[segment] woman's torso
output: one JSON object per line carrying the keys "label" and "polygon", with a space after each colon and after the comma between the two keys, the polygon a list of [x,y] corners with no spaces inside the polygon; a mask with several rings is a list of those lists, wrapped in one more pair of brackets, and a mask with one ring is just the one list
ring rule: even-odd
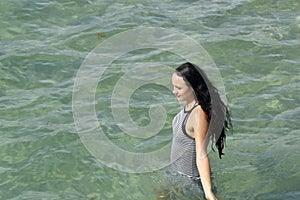
{"label": "woman's torso", "polygon": [[199,174],[196,163],[196,154],[195,139],[187,133],[186,128],[186,123],[191,113],[197,106],[196,104],[191,110],[185,111],[185,109],[182,109],[174,118],[172,123],[173,133],[173,137],[171,153],[171,160],[173,169],[180,173],[181,174],[191,177],[199,177]]}

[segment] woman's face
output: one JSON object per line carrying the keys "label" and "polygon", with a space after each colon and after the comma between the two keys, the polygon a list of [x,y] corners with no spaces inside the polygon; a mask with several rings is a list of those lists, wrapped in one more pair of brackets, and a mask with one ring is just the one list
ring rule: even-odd
{"label": "woman's face", "polygon": [[179,101],[186,101],[188,102],[194,100],[194,96],[193,89],[185,83],[184,79],[176,74],[177,73],[173,73],[172,77],[173,91],[173,92],[176,96]]}

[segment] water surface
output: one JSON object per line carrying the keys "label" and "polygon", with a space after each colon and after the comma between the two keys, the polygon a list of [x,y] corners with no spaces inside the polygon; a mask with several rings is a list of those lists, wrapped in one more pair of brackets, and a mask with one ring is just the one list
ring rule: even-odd
{"label": "water surface", "polygon": [[[162,27],[183,33],[193,38],[203,46],[217,65],[223,78],[227,97],[232,113],[235,132],[228,137],[224,158],[219,160],[216,153],[210,152],[214,182],[218,190],[218,199],[300,199],[299,119],[300,107],[299,103],[300,31],[300,4],[299,0],[275,1],[242,0],[228,1],[153,1],[136,0],[102,1],[98,0],[82,1],[63,1],[33,0],[21,1],[12,0],[0,3],[0,122],[1,126],[0,145],[1,158],[0,167],[0,199],[137,199],[156,199],[158,188],[163,181],[164,169],[148,173],[134,174],[117,171],[100,163],[90,154],[82,143],[75,127],[72,110],[72,92],[77,71],[88,54],[106,39],[121,32],[135,28],[152,26]],[[97,116],[105,133],[115,144],[129,151],[146,152],[157,150],[171,141],[170,124],[173,116],[179,109],[170,91],[155,85],[146,85],[140,88],[134,93],[130,102],[130,114],[139,126],[149,123],[148,108],[150,104],[159,102],[166,108],[168,116],[164,129],[155,137],[146,140],[134,139],[123,133],[113,121],[110,104],[111,93],[115,84],[125,71],[110,68],[104,74],[97,87],[96,100]],[[114,62],[114,66],[120,66],[122,62],[133,63],[137,60],[165,64],[174,67],[182,60],[174,55],[156,54],[149,50],[135,52]],[[99,32],[105,33],[104,37],[96,37]]]}

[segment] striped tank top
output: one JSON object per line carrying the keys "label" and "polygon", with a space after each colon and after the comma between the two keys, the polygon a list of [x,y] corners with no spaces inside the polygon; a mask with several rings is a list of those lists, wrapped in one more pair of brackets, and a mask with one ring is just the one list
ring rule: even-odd
{"label": "striped tank top", "polygon": [[193,108],[187,111],[183,109],[175,116],[172,122],[173,134],[172,146],[171,151],[171,161],[173,169],[177,171],[179,173],[183,175],[185,175],[189,177],[199,178],[199,174],[198,169],[196,163],[196,154],[195,139],[188,135],[185,128],[186,123],[189,116],[193,109],[197,107],[199,105],[195,105]]}

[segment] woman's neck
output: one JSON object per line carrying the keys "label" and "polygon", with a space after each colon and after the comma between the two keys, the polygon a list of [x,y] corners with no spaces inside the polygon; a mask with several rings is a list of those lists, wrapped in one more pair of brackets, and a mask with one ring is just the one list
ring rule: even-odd
{"label": "woman's neck", "polygon": [[185,107],[186,110],[190,110],[196,103],[195,99],[194,99],[190,101],[187,101],[187,103]]}

